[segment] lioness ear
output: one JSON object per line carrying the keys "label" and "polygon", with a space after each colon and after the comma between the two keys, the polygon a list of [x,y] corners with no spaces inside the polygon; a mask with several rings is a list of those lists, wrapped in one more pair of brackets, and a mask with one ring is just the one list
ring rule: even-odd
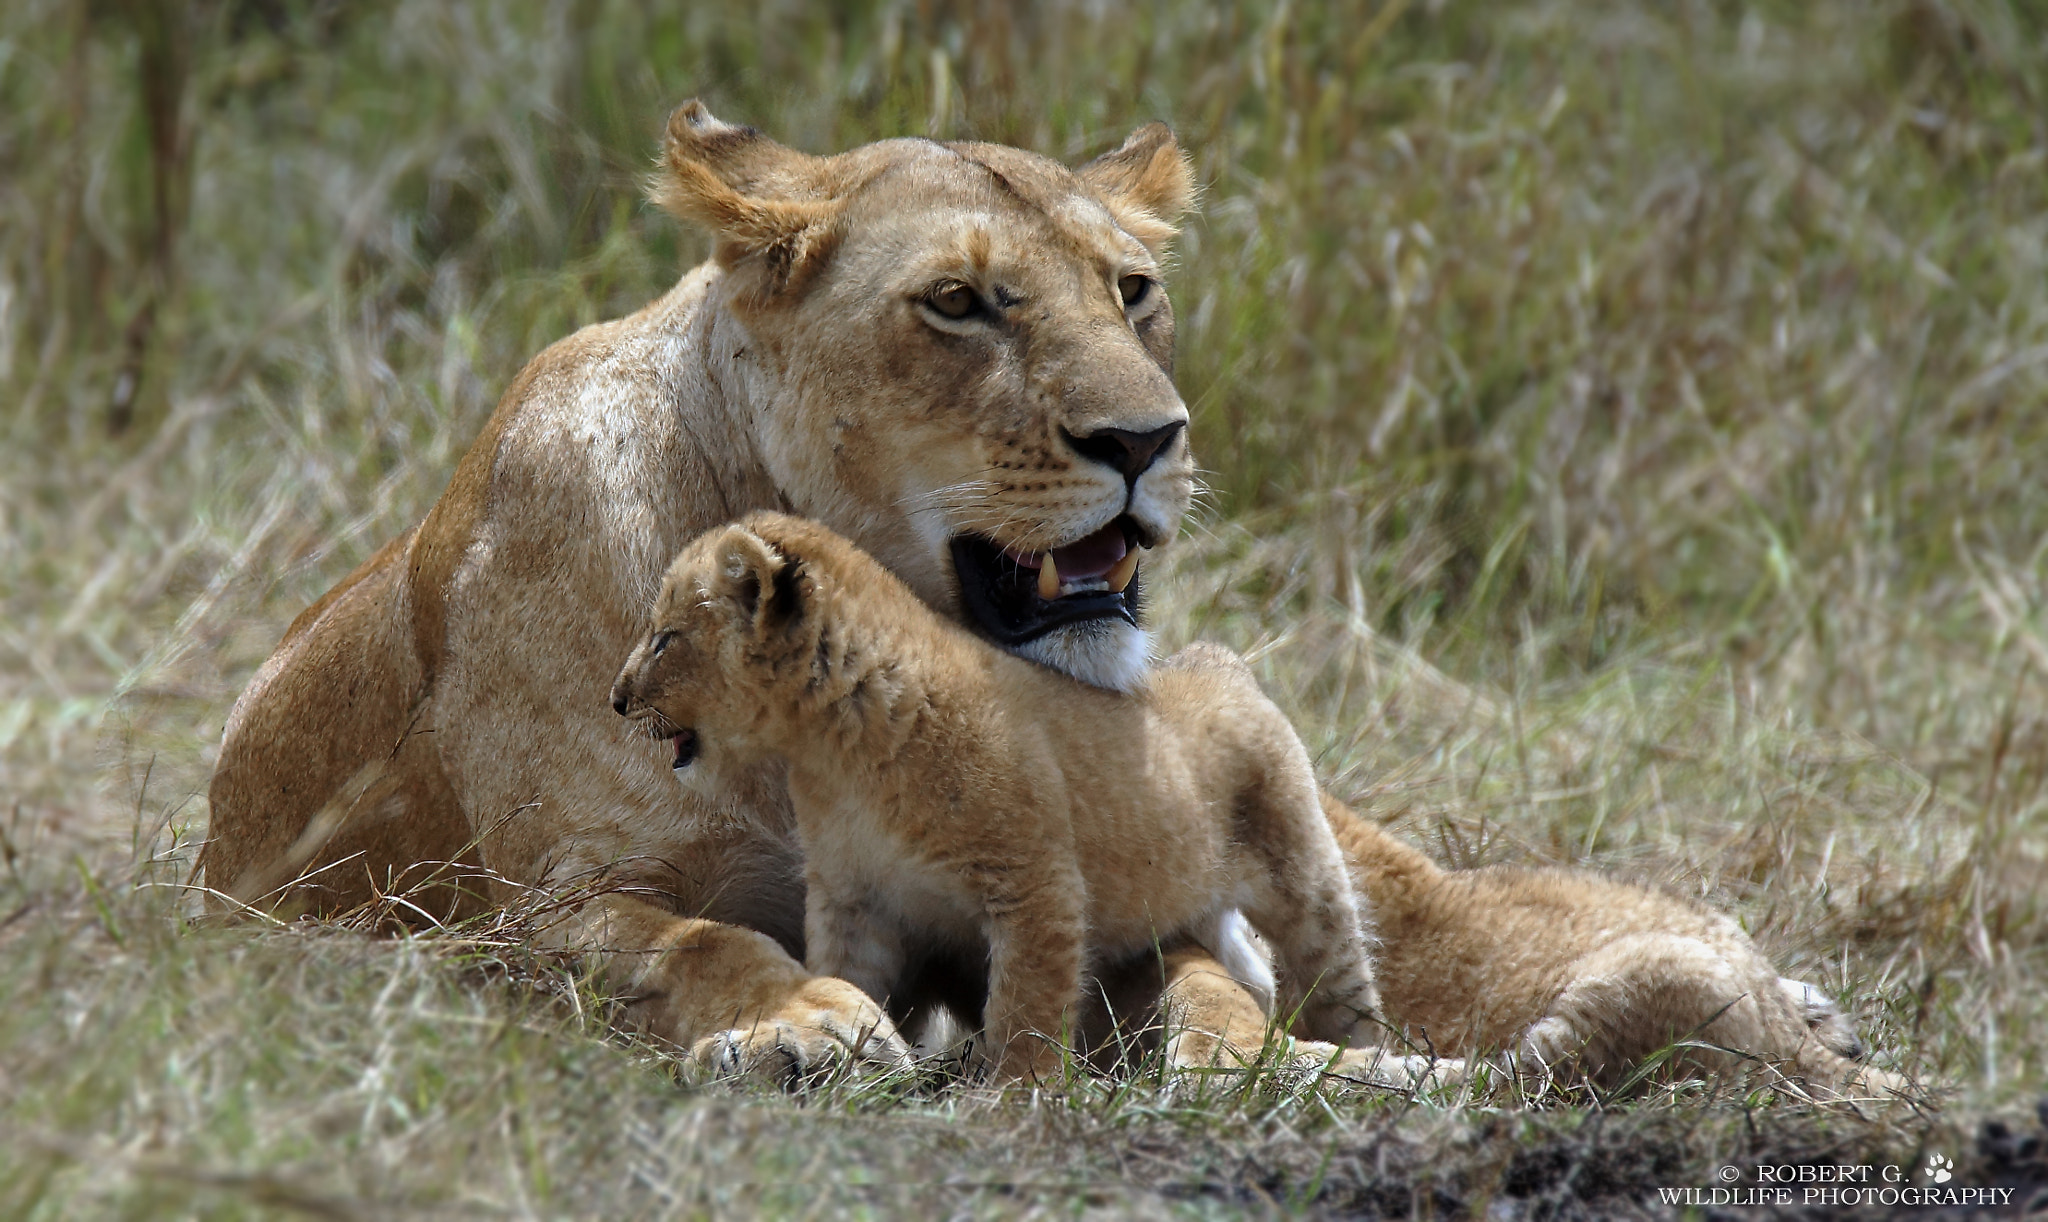
{"label": "lioness ear", "polygon": [[1169,127],[1156,121],[1134,131],[1120,148],[1099,156],[1075,172],[1111,211],[1120,226],[1160,257],[1178,232],[1178,221],[1192,200],[1194,189],[1193,171]]}
{"label": "lioness ear", "polygon": [[770,275],[770,288],[781,289],[811,271],[835,244],[840,206],[824,194],[823,161],[780,145],[753,128],[723,123],[694,98],[676,109],[668,118],[662,170],[650,185],[650,196],[657,204],[677,217],[713,230],[719,237],[717,259],[729,267],[750,259],[760,259]]}
{"label": "lioness ear", "polygon": [[784,627],[802,612],[801,561],[783,554],[763,538],[742,526],[733,526],[719,545],[720,566],[712,596],[728,600],[759,630]]}

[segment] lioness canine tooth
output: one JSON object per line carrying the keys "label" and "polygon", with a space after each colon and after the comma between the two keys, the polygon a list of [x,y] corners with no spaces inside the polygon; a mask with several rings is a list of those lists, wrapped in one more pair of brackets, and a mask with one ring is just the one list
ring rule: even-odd
{"label": "lioness canine tooth", "polygon": [[1139,549],[1132,547],[1109,571],[1104,577],[1110,592],[1121,592],[1127,588],[1135,574],[1139,561]]}

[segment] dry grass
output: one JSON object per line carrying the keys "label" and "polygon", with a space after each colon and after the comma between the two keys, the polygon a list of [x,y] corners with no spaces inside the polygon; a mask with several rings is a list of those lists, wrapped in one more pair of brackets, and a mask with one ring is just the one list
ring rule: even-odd
{"label": "dry grass", "polygon": [[[1959,1184],[2044,1180],[2033,1105],[2048,1083],[2048,482],[2048,24],[2020,0],[1724,5],[1079,5],[692,6],[201,3],[167,24],[155,6],[25,0],[0,12],[0,877],[0,1212],[9,1216],[888,1213],[1464,1212],[1554,1216],[1657,1212],[1655,1185],[1706,1185],[1721,1162],[1957,1159]],[[1209,185],[1175,279],[1185,390],[1215,495],[1158,592],[1169,643],[1209,636],[1251,651],[1339,789],[1451,862],[1575,862],[1689,892],[1735,911],[1784,966],[1849,1000],[1893,1065],[1944,1090],[1944,1114],[1875,1124],[1678,1083],[1637,1098],[1516,1107],[1508,1096],[1329,1100],[1266,1078],[1180,1098],[1132,1081],[1082,1080],[1022,1107],[910,1082],[840,1083],[800,1100],[674,1080],[647,1052],[607,1040],[578,984],[488,937],[386,942],[334,928],[193,929],[182,883],[225,710],[292,614],[427,507],[518,363],[569,328],[640,304],[704,249],[636,199],[664,109],[690,93],[811,149],[900,133],[973,134],[1081,157],[1153,116],[1176,123]]]}

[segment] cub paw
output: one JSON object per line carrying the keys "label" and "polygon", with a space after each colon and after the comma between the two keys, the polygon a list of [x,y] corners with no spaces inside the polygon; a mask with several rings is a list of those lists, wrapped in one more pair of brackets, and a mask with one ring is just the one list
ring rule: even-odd
{"label": "cub paw", "polygon": [[1007,1052],[992,1066],[984,1059],[981,1069],[991,1085],[1029,1087],[1057,1082],[1065,1075],[1067,1067],[1067,1053],[1057,1040],[1027,1032],[1013,1040]]}
{"label": "cub paw", "polygon": [[1532,1025],[1524,1032],[1521,1050],[1523,1056],[1533,1059],[1539,1069],[1543,1069],[1559,1065],[1581,1052],[1586,1041],[1569,1021],[1553,1014]]}

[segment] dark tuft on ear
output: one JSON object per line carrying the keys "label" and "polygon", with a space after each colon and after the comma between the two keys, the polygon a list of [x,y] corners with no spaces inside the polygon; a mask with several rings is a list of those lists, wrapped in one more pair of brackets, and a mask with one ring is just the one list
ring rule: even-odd
{"label": "dark tuft on ear", "polygon": [[1156,256],[1162,256],[1178,231],[1178,220],[1191,204],[1195,190],[1192,169],[1169,127],[1156,121],[1135,130],[1119,148],[1096,158],[1076,170],[1077,177],[1098,196],[1124,230],[1144,244]]}
{"label": "dark tuft on ear", "polygon": [[751,622],[758,633],[786,629],[800,617],[804,606],[802,559],[786,554],[769,541],[743,525],[730,526],[719,548],[721,570],[714,594],[731,600],[744,618]]}
{"label": "dark tuft on ear", "polygon": [[731,597],[746,618],[751,619],[756,616],[760,604],[761,586],[759,574],[751,569],[742,569],[731,576],[728,590]]}
{"label": "dark tuft on ear", "polygon": [[785,627],[801,618],[803,607],[801,581],[803,574],[803,562],[798,558],[786,557],[781,567],[776,570],[772,580],[773,593],[766,613],[771,621]]}

